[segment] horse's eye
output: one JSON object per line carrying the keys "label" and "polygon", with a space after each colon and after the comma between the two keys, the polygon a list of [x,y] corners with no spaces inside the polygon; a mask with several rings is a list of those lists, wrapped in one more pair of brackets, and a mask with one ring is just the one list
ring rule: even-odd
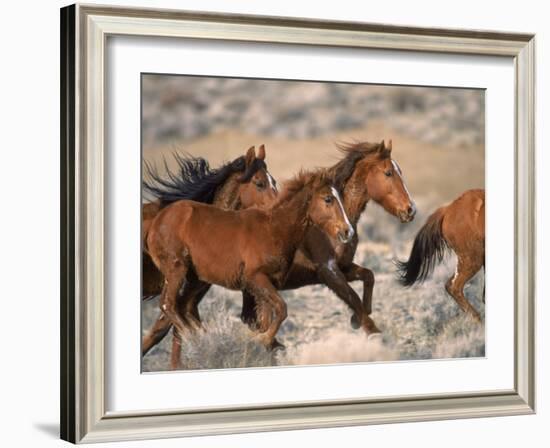
{"label": "horse's eye", "polygon": [[333,201],[333,197],[330,195],[329,195],[325,197],[324,200],[327,204],[331,204]]}
{"label": "horse's eye", "polygon": [[392,176],[393,172],[390,170],[386,171],[385,174],[384,172],[385,176],[390,177]]}
{"label": "horse's eye", "polygon": [[258,189],[264,189],[266,186],[264,182],[260,181],[255,183],[257,184],[256,185]]}

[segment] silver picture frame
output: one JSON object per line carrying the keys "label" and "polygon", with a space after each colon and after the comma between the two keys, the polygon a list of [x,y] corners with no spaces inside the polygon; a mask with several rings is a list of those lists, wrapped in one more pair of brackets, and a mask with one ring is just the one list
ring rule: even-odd
{"label": "silver picture frame", "polygon": [[[61,385],[61,437],[70,442],[79,443],[313,428],[508,415],[529,414],[535,411],[535,123],[534,35],[470,30],[421,28],[373,24],[166,10],[107,7],[95,5],[73,5],[61,9]],[[298,402],[283,405],[239,406],[193,411],[162,410],[116,413],[106,411],[105,338],[105,237],[105,63],[107,38],[120,35],[176,37],[341,47],[369,48],[510,57],[515,69],[515,126],[515,272],[514,385],[513,389],[485,392],[423,395],[414,397]]]}

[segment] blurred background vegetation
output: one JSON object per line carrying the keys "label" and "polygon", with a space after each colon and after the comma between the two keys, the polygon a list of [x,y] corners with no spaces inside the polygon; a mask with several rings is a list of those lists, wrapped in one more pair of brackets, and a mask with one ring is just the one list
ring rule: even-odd
{"label": "blurred background vegetation", "polygon": [[[184,349],[185,365],[195,369],[409,359],[484,356],[486,332],[463,315],[444,289],[445,280],[454,273],[454,256],[449,256],[424,285],[405,289],[396,284],[393,260],[407,257],[415,234],[432,211],[470,188],[483,188],[485,183],[485,125],[484,90],[396,86],[157,75],[142,75],[142,147],[144,159],[162,169],[163,158],[171,165],[171,152],[178,151],[204,157],[214,166],[243,155],[249,146],[266,144],[268,168],[280,183],[301,169],[334,165],[340,156],[334,146],[334,142],[358,140],[376,141],[393,139],[393,157],[400,164],[408,187],[418,206],[418,216],[411,224],[401,224],[375,204],[369,204],[358,225],[360,242],[355,261],[373,270],[376,277],[373,318],[384,332],[382,340],[370,341],[349,326],[349,310],[324,286],[315,286],[282,293],[289,306],[289,316],[278,333],[287,350],[273,355],[256,346],[246,328],[238,319],[241,304],[240,293],[213,287],[201,304],[201,313],[210,330],[189,340]],[[144,372],[168,369],[169,336],[143,360]],[[482,272],[466,287],[466,294],[482,312],[481,295],[484,277]],[[144,332],[158,314],[158,300],[143,304],[142,322]],[[361,284],[355,283],[356,289],[361,296]]]}

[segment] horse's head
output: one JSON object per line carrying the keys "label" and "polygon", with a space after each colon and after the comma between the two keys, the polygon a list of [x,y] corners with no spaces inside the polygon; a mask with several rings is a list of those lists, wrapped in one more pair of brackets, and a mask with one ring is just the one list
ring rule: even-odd
{"label": "horse's head", "polygon": [[265,145],[260,145],[257,156],[254,147],[249,148],[245,156],[245,170],[239,180],[240,182],[238,194],[242,209],[254,206],[266,206],[271,204],[277,196],[278,192],[275,180],[268,171],[265,161]]}
{"label": "horse's head", "polygon": [[369,174],[367,178],[367,190],[370,197],[387,211],[397,217],[403,222],[409,222],[413,220],[416,213],[416,206],[408,191],[403,178],[403,174],[397,162],[391,158],[392,146],[391,139],[386,147],[384,140],[381,141],[378,156],[371,165]]}
{"label": "horse's head", "polygon": [[354,237],[354,229],[350,222],[346,213],[339,193],[328,176],[323,176],[316,181],[312,186],[312,193],[308,210],[308,216],[310,221],[332,239],[341,243],[347,243]]}
{"label": "horse's head", "polygon": [[383,139],[380,144],[361,143],[353,145],[342,145],[341,149],[348,154],[345,161],[352,167],[348,171],[351,183],[349,184],[350,194],[360,195],[364,201],[371,199],[380,205],[389,213],[397,217],[404,223],[412,221],[416,213],[416,206],[408,191],[403,178],[403,174],[397,162],[392,159],[392,140],[386,144]]}

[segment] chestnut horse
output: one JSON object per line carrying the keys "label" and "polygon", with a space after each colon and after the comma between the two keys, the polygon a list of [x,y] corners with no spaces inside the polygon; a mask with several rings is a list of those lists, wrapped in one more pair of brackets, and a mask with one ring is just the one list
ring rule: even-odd
{"label": "chestnut horse", "polygon": [[[179,171],[173,174],[165,164],[166,172],[163,178],[151,165],[145,164],[146,173],[151,180],[143,182],[144,190],[158,199],[142,206],[142,237],[145,241],[150,224],[161,209],[178,200],[186,199],[211,204],[224,209],[235,210],[256,206],[264,206],[274,201],[277,195],[276,182],[268,171],[265,161],[266,154],[264,145],[260,145],[257,157],[254,147],[249,148],[246,154],[216,169],[212,169],[204,158],[184,157],[178,154],[174,155]],[[154,297],[162,292],[163,278],[146,251],[142,253],[142,294],[144,299]]]}
{"label": "chestnut horse", "polygon": [[[162,208],[177,200],[188,199],[211,204],[224,209],[235,210],[257,205],[264,206],[275,200],[277,193],[276,182],[268,171],[265,162],[266,153],[264,145],[260,145],[257,156],[254,147],[249,148],[246,154],[216,169],[211,168],[206,160],[202,158],[175,156],[180,171],[176,175],[166,168],[167,178],[163,178],[149,165],[145,166],[151,181],[144,183],[144,190],[158,198],[156,201],[143,205],[142,211],[144,248],[142,256],[142,294],[144,299],[155,297],[161,293],[164,282],[163,276],[154,264],[145,248],[145,242],[148,230],[154,218]],[[163,339],[170,327],[168,318],[161,312],[154,327],[157,331],[151,331],[144,340],[142,351],[146,353]],[[198,297],[205,295],[209,288],[196,291]]]}
{"label": "chestnut horse", "polygon": [[[374,275],[372,271],[353,262],[358,243],[357,224],[368,202],[372,200],[380,205],[389,213],[397,217],[404,223],[412,221],[416,212],[416,207],[405,185],[399,165],[391,158],[392,140],[386,145],[384,141],[380,143],[361,142],[336,145],[345,156],[338,163],[326,170],[342,194],[343,206],[354,229],[353,239],[347,244],[335,243],[313,227],[308,230],[295,257],[288,276],[281,289],[285,290],[296,289],[307,285],[325,284],[352,310],[351,324],[355,328],[362,327],[367,334],[380,332],[369,315],[372,311],[372,298],[374,283]],[[270,311],[258,321],[254,297],[245,291],[243,297],[242,320],[252,326],[258,326],[263,330]],[[363,302],[348,282],[357,280],[363,281]],[[310,175],[321,176],[326,171],[321,169]]]}
{"label": "chestnut horse", "polygon": [[[442,261],[447,248],[452,249],[457,256],[458,261],[454,275],[446,283],[446,290],[454,299],[463,311],[473,317],[476,321],[481,322],[480,315],[465,297],[463,290],[465,285],[485,264],[485,192],[482,188],[467,191],[448,205],[437,209],[427,220],[416,236],[413,245],[408,261],[397,263],[400,274],[400,281],[405,286],[410,286],[417,282],[422,282],[430,275],[436,264]],[[483,303],[486,295],[483,291]]]}
{"label": "chestnut horse", "polygon": [[[163,274],[166,280],[161,296],[160,307],[176,329],[179,338],[201,326],[193,291],[214,284],[235,290],[244,290],[254,295],[259,304],[265,303],[275,313],[266,329],[257,336],[259,341],[268,348],[273,348],[276,333],[287,315],[287,305],[277,291],[284,284],[295,253],[309,228],[314,228],[332,240],[337,240],[344,244],[353,237],[354,231],[345,213],[337,192],[328,176],[311,176],[306,173],[301,173],[285,185],[285,190],[269,210],[254,208],[237,211],[229,211],[192,201],[179,201],[160,211],[151,224],[147,237],[147,248],[155,264]],[[183,285],[184,292],[178,301],[178,293]],[[172,357],[173,368],[178,366]]]}

